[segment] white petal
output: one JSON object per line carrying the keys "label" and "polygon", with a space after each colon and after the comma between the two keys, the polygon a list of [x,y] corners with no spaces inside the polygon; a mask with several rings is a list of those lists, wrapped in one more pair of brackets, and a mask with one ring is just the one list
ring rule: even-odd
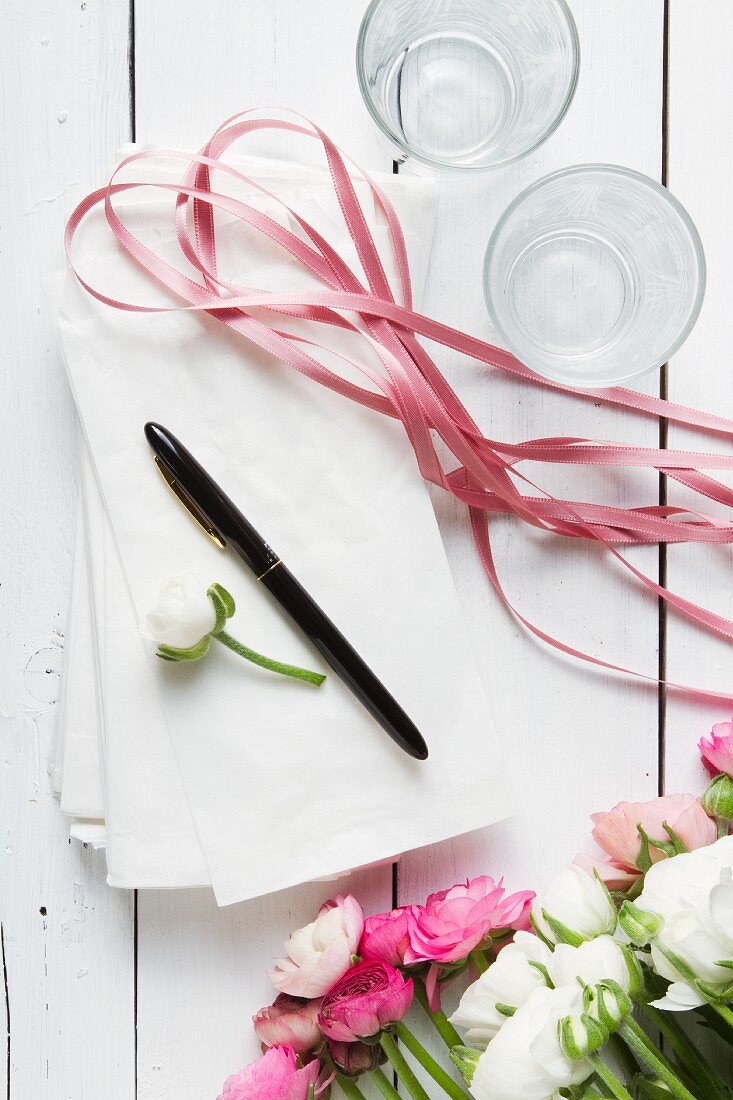
{"label": "white petal", "polygon": [[664,997],[658,1000],[651,1002],[652,1006],[667,1011],[689,1011],[705,1003],[703,998],[690,986],[686,982],[676,981],[669,986]]}

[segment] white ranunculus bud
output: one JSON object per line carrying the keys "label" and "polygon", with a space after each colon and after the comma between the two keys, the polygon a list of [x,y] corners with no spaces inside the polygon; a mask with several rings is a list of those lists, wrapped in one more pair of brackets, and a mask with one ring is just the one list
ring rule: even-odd
{"label": "white ranunculus bud", "polygon": [[533,925],[552,943],[566,942],[578,945],[584,940],[590,940],[600,935],[614,933],[617,921],[616,912],[612,899],[602,882],[575,865],[571,865],[557,875],[545,892],[534,900],[531,911]]}
{"label": "white ranunculus bud", "polygon": [[628,949],[609,935],[601,935],[576,947],[565,944],[558,944],[551,956],[548,968],[554,986],[573,985],[579,981],[584,985],[595,986],[604,981],[609,980],[616,982],[624,991],[629,992],[635,975],[635,968]]}
{"label": "white ranunculus bud", "polygon": [[216,624],[216,611],[207,593],[211,583],[207,579],[195,574],[184,574],[164,581],[161,586],[156,606],[146,616],[143,629],[157,644],[176,649],[187,650],[196,646],[213,631]]}
{"label": "white ranunculus bud", "polygon": [[581,1083],[593,1072],[587,1060],[570,1060],[561,1048],[558,1023],[567,1016],[580,1016],[583,1011],[583,996],[580,986],[551,989],[546,987],[535,989],[524,1004],[506,1021],[477,1062],[471,1084],[471,1092],[475,1100],[516,1100],[521,1097],[533,1100],[552,1097],[559,1091]]}
{"label": "white ranunculus bud", "polygon": [[541,968],[548,968],[553,954],[536,935],[521,931],[516,934],[513,942],[502,949],[496,960],[465,992],[456,1011],[451,1018],[451,1023],[462,1031],[468,1047],[485,1048],[507,1019],[511,1009],[518,1009],[535,989],[546,986],[546,981]]}
{"label": "white ranunculus bud", "polygon": [[652,946],[652,960],[659,973],[674,983],[656,1006],[669,1010],[686,1010],[704,1002],[692,979],[675,966],[674,959],[713,993],[724,993],[733,981],[733,970],[719,963],[733,961],[733,836],[727,836],[710,845],[656,864],[646,873],[643,890],[636,903],[639,908],[659,914],[664,921]]}

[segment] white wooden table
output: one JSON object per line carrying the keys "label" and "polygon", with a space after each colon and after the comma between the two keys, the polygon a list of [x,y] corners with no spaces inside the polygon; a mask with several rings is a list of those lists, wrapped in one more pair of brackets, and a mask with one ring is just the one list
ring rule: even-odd
{"label": "white wooden table", "polygon": [[[5,997],[0,996],[0,1032],[8,1031],[7,1056],[0,1049],[0,1095],[16,1100],[213,1100],[224,1077],[257,1052],[248,1017],[271,996],[264,970],[289,930],[305,922],[328,888],[314,885],[218,912],[207,892],[115,892],[105,885],[102,855],[67,842],[67,827],[47,789],[45,765],[62,653],[77,487],[74,418],[39,280],[62,263],[61,232],[72,203],[100,182],[115,150],[128,139],[194,148],[231,112],[254,105],[297,104],[365,164],[389,170],[392,160],[375,133],[357,92],[352,52],[365,0],[34,0],[24,5],[8,0],[2,18],[3,155],[0,159],[0,292],[3,400],[0,404],[0,769],[0,909]],[[571,0],[582,43],[581,85],[568,116],[552,139],[529,159],[478,180],[444,185],[425,310],[446,321],[491,338],[482,300],[480,270],[485,243],[497,217],[517,191],[546,172],[578,161],[611,161],[663,178],[688,208],[701,231],[708,259],[709,287],[700,322],[663,379],[652,377],[649,391],[665,383],[672,399],[733,415],[733,97],[729,45],[733,35],[733,4],[725,0],[659,0]],[[588,815],[623,798],[648,798],[661,790],[702,789],[694,740],[726,714],[563,660],[527,637],[489,592],[469,540],[466,515],[454,502],[436,496],[435,503],[470,633],[513,767],[519,772],[526,810],[498,828],[405,856],[399,865],[358,876],[349,883],[371,909],[412,901],[471,873],[505,873],[510,886],[537,886],[587,843]],[[496,524],[497,555],[510,595],[544,628],[619,663],[712,687],[733,687],[731,650],[661,610],[592,547],[544,537],[508,521]],[[518,440],[552,432],[657,443],[657,423],[525,387],[444,353],[438,358],[481,425],[494,436]],[[733,614],[730,549],[683,547],[661,554],[649,547],[631,554],[635,563],[696,600]],[[586,477],[583,491],[630,505],[658,500],[657,479],[637,473]],[[563,494],[581,491],[562,468],[543,483]],[[716,448],[716,440],[693,440],[672,426],[669,441]]]}

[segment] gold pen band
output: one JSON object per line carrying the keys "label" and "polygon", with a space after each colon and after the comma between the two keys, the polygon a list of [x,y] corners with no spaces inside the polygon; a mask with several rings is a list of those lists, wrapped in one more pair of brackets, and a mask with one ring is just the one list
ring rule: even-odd
{"label": "gold pen band", "polygon": [[272,571],[280,565],[282,564],[279,558],[268,569],[264,571],[261,575],[257,576],[257,581],[261,581],[265,577]]}

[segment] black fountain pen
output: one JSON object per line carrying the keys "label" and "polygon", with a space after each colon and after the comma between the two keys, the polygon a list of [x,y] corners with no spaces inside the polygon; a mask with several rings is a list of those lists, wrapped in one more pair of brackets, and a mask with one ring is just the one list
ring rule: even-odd
{"label": "black fountain pen", "polygon": [[415,725],[345,638],[261,536],[192,455],[166,428],[150,421],[145,426],[145,435],[155,454],[155,461],[169,486],[216,544],[223,549],[229,546],[235,551],[301,629],[355,696],[395,742],[409,755],[422,761],[428,757],[427,745]]}

